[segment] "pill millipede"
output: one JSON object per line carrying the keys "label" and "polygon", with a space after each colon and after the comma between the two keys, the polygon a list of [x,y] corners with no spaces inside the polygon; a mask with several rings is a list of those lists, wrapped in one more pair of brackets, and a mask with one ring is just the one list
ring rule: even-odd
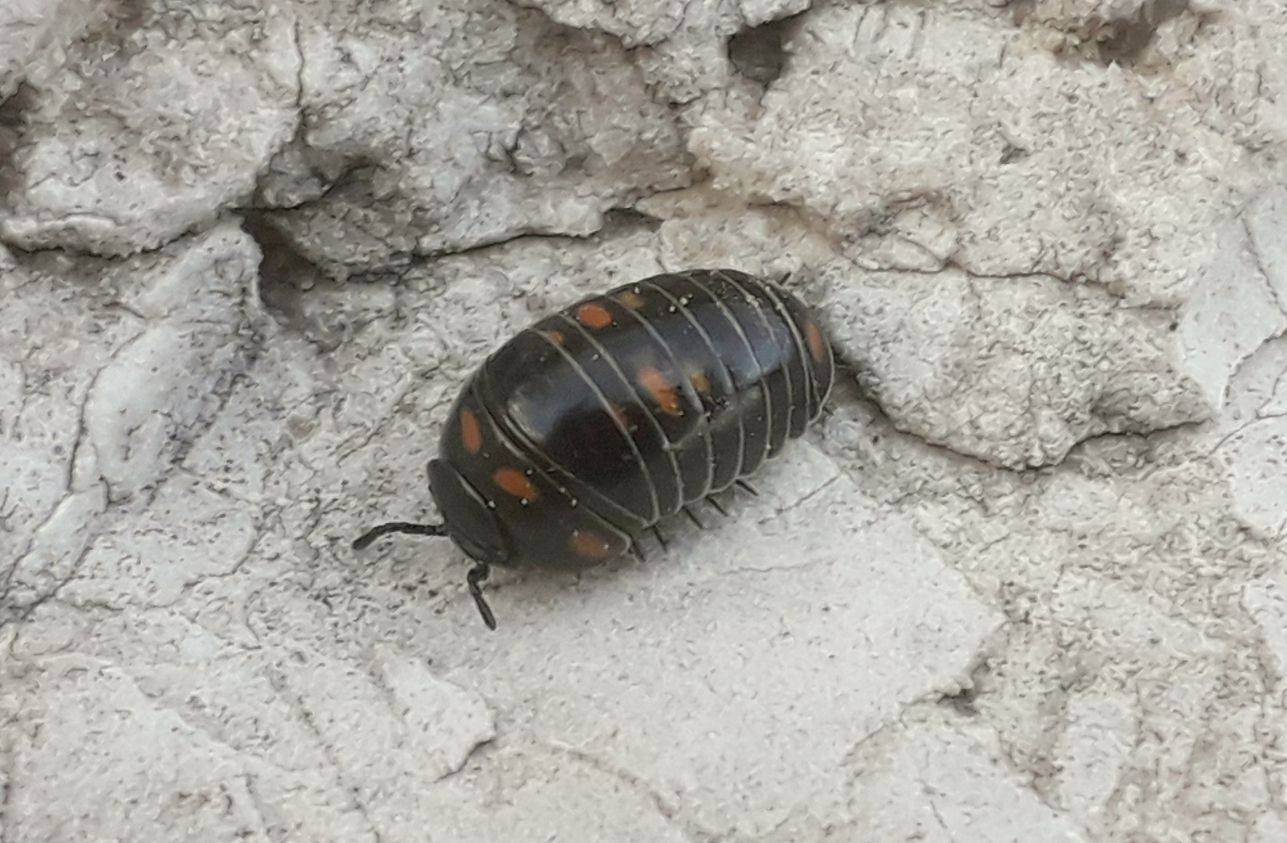
{"label": "pill millipede", "polygon": [[835,380],[835,359],[815,314],[779,282],[729,269],[699,269],[656,275],[582,299],[524,329],[493,352],[470,376],[452,407],[439,443],[439,456],[428,463],[429,488],[443,519],[443,524],[385,523],[371,528],[352,544],[358,550],[390,532],[449,537],[475,563],[467,575],[468,588],[488,628],[496,629],[495,618],[480,589],[492,566],[582,569],[639,549],[637,536],[680,511],[697,521],[689,506],[740,485],[818,418]]}

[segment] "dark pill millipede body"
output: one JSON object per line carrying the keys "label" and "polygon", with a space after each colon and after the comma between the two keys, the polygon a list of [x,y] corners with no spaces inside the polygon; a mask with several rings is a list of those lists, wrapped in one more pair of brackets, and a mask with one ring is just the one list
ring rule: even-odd
{"label": "dark pill millipede body", "polygon": [[469,588],[489,628],[496,622],[480,591],[490,566],[584,568],[637,549],[635,536],[693,504],[742,482],[817,418],[834,382],[835,366],[830,346],[810,309],[777,283],[724,268],[657,275],[583,299],[522,331],[489,356],[464,385],[443,431],[439,456],[428,465],[430,491],[446,523],[428,526],[395,521],[375,527],[353,543],[356,550],[393,531],[450,537],[476,564],[468,574]]}

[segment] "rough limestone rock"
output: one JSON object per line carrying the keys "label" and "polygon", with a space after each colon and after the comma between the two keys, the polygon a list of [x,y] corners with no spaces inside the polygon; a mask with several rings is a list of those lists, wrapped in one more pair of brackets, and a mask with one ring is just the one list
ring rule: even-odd
{"label": "rough limestone rock", "polygon": [[[6,611],[25,610],[63,588],[92,553],[98,533],[118,534],[125,564],[113,572],[112,589],[150,590],[148,569],[164,580],[183,579],[185,563],[201,569],[210,565],[206,542],[223,543],[234,524],[225,522],[224,507],[187,481],[160,491],[196,435],[220,412],[222,404],[258,352],[258,249],[248,235],[235,226],[223,226],[195,239],[174,244],[156,255],[114,265],[41,258],[24,267],[10,260],[3,274],[6,307],[2,318],[8,405],[0,451],[8,502],[0,580]],[[189,562],[175,558],[175,546],[187,543]],[[105,520],[109,507],[126,504],[113,514],[125,521]],[[148,495],[148,509],[130,506]]]}
{"label": "rough limestone rock", "polygon": [[209,224],[223,207],[249,200],[259,170],[296,129],[299,67],[291,17],[277,12],[274,5],[195,4],[158,0],[119,7],[68,47],[59,71],[32,80],[11,106],[12,135],[0,204],[0,238],[23,249],[70,248],[108,255],[124,255],[155,248],[194,227]]}
{"label": "rough limestone rock", "polygon": [[557,25],[544,16],[501,1],[453,0],[429,11],[408,0],[373,8],[365,3],[318,4],[299,2],[301,129],[273,161],[260,187],[258,204],[285,209],[270,217],[307,257],[339,276],[533,233],[587,235],[602,227],[604,212],[653,192],[686,185],[692,178],[691,163],[674,116],[663,102],[655,100],[618,40]]}
{"label": "rough limestone rock", "polygon": [[[791,60],[757,109],[716,97],[694,109],[692,144],[720,188],[754,201],[795,206],[825,224],[857,269],[841,266],[843,294],[882,323],[853,317],[854,305],[837,318],[849,355],[895,423],[932,441],[1011,467],[1057,463],[1071,444],[1104,431],[1158,429],[1210,417],[1236,364],[1285,325],[1282,306],[1263,307],[1264,282],[1243,271],[1228,278],[1228,262],[1239,250],[1256,252],[1253,229],[1287,225],[1282,203],[1266,195],[1251,149],[1282,145],[1284,110],[1276,103],[1252,96],[1246,109],[1215,113],[1193,93],[1198,81],[1218,92],[1215,103],[1237,96],[1244,74],[1261,73],[1267,85],[1279,85],[1278,43],[1251,34],[1248,11],[1220,16],[1226,30],[1210,37],[1196,27],[1205,14],[1147,5],[1118,17],[1160,16],[1170,29],[1148,29],[1152,61],[1168,63],[1161,79],[1127,63],[1062,58],[1039,36],[1072,4],[1037,4],[1021,25],[968,9],[921,10],[892,3],[827,7],[807,16],[787,45]],[[879,279],[905,279],[891,314]],[[941,403],[961,382],[962,368],[970,385],[964,402]],[[1244,309],[1252,319],[1231,328],[1224,315],[1230,307]],[[1182,316],[1186,319],[1183,345],[1167,334]],[[1048,361],[1024,348],[1028,340],[1050,350]],[[1034,411],[1024,396],[1045,392]],[[1047,310],[1059,326],[1046,338]],[[1143,344],[1143,349],[1113,349],[1116,342]],[[1087,374],[1099,366],[1113,372],[1107,378]],[[1140,319],[1134,311],[1162,311]]]}
{"label": "rough limestone rock", "polygon": [[635,61],[670,102],[689,103],[702,94],[731,86],[741,90],[743,81],[763,84],[775,78],[781,69],[781,42],[794,17],[809,7],[809,0],[735,0],[698,4],[672,1],[630,0],[605,5],[594,0],[527,0],[519,4],[540,10],[551,19],[563,25],[610,34],[634,53]]}
{"label": "rough limestone rock", "polygon": [[829,271],[828,312],[864,386],[896,425],[935,443],[1011,468],[1059,463],[1078,442],[1104,433],[1147,432],[1206,418],[1211,408],[1196,381],[1177,369],[1174,332],[1178,321],[1171,312],[1122,307],[1099,287],[1069,285],[1048,276],[972,276],[954,268],[935,273],[867,271],[845,262]]}
{"label": "rough limestone rock", "polygon": [[23,83],[31,85],[44,84],[50,74],[57,72],[70,43],[88,27],[102,20],[106,11],[105,4],[98,4],[90,0],[10,0],[0,11],[0,102],[9,99]]}
{"label": "rough limestone rock", "polygon": [[[952,0],[936,3],[243,0],[13,1],[0,15],[0,840],[608,841],[1226,841],[1277,843],[1287,835],[1287,472],[1287,8],[1270,0]],[[424,472],[458,389],[499,340],[591,290],[692,266],[729,266],[778,278],[819,310],[844,366],[820,423],[754,479],[759,496],[731,495],[642,539],[646,560],[619,559],[581,574],[495,570],[486,587],[501,628],[487,633],[465,587],[466,558],[449,541],[400,537],[354,553],[351,540],[375,520],[438,520]]]}

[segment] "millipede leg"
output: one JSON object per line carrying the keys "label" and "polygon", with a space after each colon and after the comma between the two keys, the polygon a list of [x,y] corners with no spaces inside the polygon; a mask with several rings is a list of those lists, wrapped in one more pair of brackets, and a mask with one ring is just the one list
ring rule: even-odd
{"label": "millipede leg", "polygon": [[683,511],[692,523],[696,525],[700,529],[705,529],[704,525],[691,510],[688,506],[684,506]]}
{"label": "millipede leg", "polygon": [[752,495],[758,497],[759,495],[758,491],[750,484],[742,479],[739,479],[734,482],[736,486],[746,491]]}
{"label": "millipede leg", "polygon": [[655,525],[651,529],[664,550],[668,545],[658,525]]}
{"label": "millipede leg", "polygon": [[629,552],[641,563],[646,562],[646,557],[643,551],[642,546],[637,539],[632,538],[630,544]]}
{"label": "millipede leg", "polygon": [[497,626],[494,615],[482,594],[480,584],[488,579],[490,572],[490,567],[485,563],[478,563],[468,572],[467,577],[468,588],[485,623],[490,630],[495,630]]}
{"label": "millipede leg", "polygon": [[708,503],[723,515],[727,517],[728,515],[728,511],[724,507],[714,496],[709,496],[705,499]]}

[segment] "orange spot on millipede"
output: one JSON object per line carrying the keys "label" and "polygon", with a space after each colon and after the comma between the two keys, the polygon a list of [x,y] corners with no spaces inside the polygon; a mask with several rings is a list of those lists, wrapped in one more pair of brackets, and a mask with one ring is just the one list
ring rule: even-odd
{"label": "orange spot on millipede", "polygon": [[644,306],[645,300],[637,291],[631,290],[627,290],[618,295],[618,299],[626,306],[632,309],[638,309]]}
{"label": "orange spot on millipede", "polygon": [[816,361],[821,362],[826,359],[826,345],[820,330],[814,322],[811,321],[806,323],[805,328],[806,338],[811,354]]}
{"label": "orange spot on millipede", "polygon": [[646,366],[640,369],[638,376],[639,382],[649,394],[653,400],[664,413],[674,416],[682,415],[682,410],[678,394],[673,384],[657,368]]}
{"label": "orange spot on millipede", "polygon": [[589,302],[577,307],[575,314],[576,318],[581,324],[594,329],[601,329],[611,325],[613,320],[610,312],[600,304]]}
{"label": "orange spot on millipede", "polygon": [[497,469],[492,478],[497,486],[511,496],[530,501],[539,498],[538,491],[524,472],[510,467]]}
{"label": "orange spot on millipede", "polygon": [[467,408],[460,411],[461,438],[462,444],[467,452],[472,455],[478,454],[483,444],[482,432],[477,418],[473,412]]}
{"label": "orange spot on millipede", "polygon": [[591,559],[606,559],[612,555],[612,549],[610,543],[600,535],[591,531],[574,530],[570,538],[570,543],[574,551],[581,557]]}
{"label": "orange spot on millipede", "polygon": [[551,329],[549,330],[543,331],[544,336],[555,345],[562,346],[566,343],[566,336],[560,331]]}
{"label": "orange spot on millipede", "polygon": [[711,385],[708,378],[704,372],[698,370],[690,373],[689,379],[694,388],[701,394],[705,395],[709,395],[711,390]]}

